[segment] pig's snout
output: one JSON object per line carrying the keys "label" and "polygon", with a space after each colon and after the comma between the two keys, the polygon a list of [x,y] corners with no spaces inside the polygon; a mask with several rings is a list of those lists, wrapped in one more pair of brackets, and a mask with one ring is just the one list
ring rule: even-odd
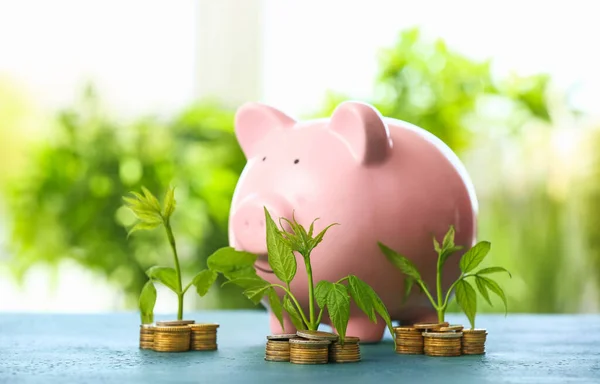
{"label": "pig's snout", "polygon": [[290,210],[288,204],[280,200],[266,202],[257,200],[252,200],[241,204],[233,213],[232,220],[232,228],[236,243],[238,247],[246,251],[260,255],[267,255],[266,236],[266,219],[264,209],[266,207],[273,220],[278,224],[280,217],[288,217]]}

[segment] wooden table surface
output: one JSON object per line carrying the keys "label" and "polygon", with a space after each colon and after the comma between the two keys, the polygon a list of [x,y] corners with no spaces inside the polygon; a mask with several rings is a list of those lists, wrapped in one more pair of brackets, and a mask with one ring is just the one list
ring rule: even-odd
{"label": "wooden table surface", "polygon": [[[466,356],[441,358],[395,354],[390,334],[379,344],[361,345],[362,362],[354,364],[298,365],[264,361],[265,336],[269,333],[267,314],[261,311],[208,311],[184,316],[199,322],[216,322],[220,324],[218,331],[218,352],[160,353],[138,349],[139,317],[134,313],[95,315],[0,314],[0,383],[42,382],[79,383],[105,382],[118,383],[279,383],[473,383],[600,383],[600,315],[479,315],[478,326],[488,329],[487,354],[480,356]],[[466,324],[466,318],[457,314],[449,314],[449,322]],[[156,320],[173,318],[162,316]]]}

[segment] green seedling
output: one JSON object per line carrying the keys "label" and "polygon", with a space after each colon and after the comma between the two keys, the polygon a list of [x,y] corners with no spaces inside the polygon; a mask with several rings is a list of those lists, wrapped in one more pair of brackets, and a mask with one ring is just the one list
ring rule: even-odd
{"label": "green seedling", "polygon": [[[317,330],[326,309],[331,322],[343,343],[350,315],[350,298],[365,313],[372,322],[376,323],[376,313],[385,321],[391,334],[393,335],[391,320],[385,305],[373,289],[366,283],[354,275],[349,275],[335,282],[321,281],[314,285],[312,268],[310,259],[312,251],[322,241],[325,234],[334,224],[328,226],[313,237],[314,221],[307,230],[295,220],[281,218],[279,222],[281,229],[277,226],[265,207],[266,229],[266,237],[269,263],[276,277],[280,280],[282,284],[272,284],[257,276],[253,266],[256,256],[252,258],[244,256],[245,265],[240,264],[240,256],[229,251],[211,256],[208,262],[210,269],[219,269],[229,281],[224,284],[233,283],[245,288],[244,294],[257,304],[263,297],[268,296],[271,308],[284,328],[282,313],[287,312],[294,326],[301,330]],[[307,273],[309,302],[307,315],[290,289],[290,284],[296,275],[297,263],[294,252],[298,253],[304,261]],[[274,288],[280,288],[284,293],[282,302],[277,295]],[[237,269],[231,269],[232,260],[225,260],[229,257],[237,259]],[[282,220],[288,223],[291,231],[283,230]]]}
{"label": "green seedling", "polygon": [[509,271],[502,267],[489,267],[474,271],[484,259],[489,252],[492,244],[487,241],[481,241],[464,253],[460,261],[461,274],[458,278],[449,288],[444,295],[442,291],[442,270],[445,263],[451,255],[464,248],[460,246],[456,246],[454,242],[455,231],[452,225],[449,230],[446,234],[441,245],[433,238],[434,248],[438,255],[436,274],[436,301],[433,297],[416,267],[409,259],[379,242],[379,247],[390,262],[398,268],[406,275],[405,286],[405,299],[410,295],[412,287],[416,284],[427,297],[437,312],[439,322],[444,322],[446,310],[448,306],[451,294],[454,290],[457,302],[469,320],[471,329],[475,329],[475,319],[477,307],[477,297],[476,292],[472,285],[467,279],[474,281],[478,291],[485,300],[491,305],[489,290],[501,298],[507,314],[507,299],[501,287],[487,275],[500,272],[506,272],[511,276]]}
{"label": "green seedling", "polygon": [[173,256],[175,268],[158,266],[151,267],[145,272],[149,279],[142,289],[139,300],[139,305],[142,324],[153,323],[153,313],[156,300],[156,290],[154,283],[158,281],[175,293],[178,299],[178,311],[177,320],[183,320],[183,297],[193,284],[196,288],[196,292],[202,297],[206,294],[217,278],[218,274],[210,269],[206,269],[195,275],[191,282],[184,287],[182,285],[181,273],[176,244],[172,229],[170,220],[176,208],[176,204],[173,188],[169,187],[165,195],[162,208],[156,197],[144,187],[142,187],[143,195],[136,192],[130,192],[134,197],[124,197],[125,204],[139,220],[129,231],[128,236],[139,230],[152,230],[160,226],[164,227]]}

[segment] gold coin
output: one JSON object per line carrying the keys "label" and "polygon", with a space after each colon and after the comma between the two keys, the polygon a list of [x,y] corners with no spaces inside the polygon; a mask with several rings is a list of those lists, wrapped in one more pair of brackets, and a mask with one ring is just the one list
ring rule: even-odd
{"label": "gold coin", "polygon": [[325,339],[317,340],[309,340],[305,339],[296,338],[288,340],[290,344],[297,348],[307,347],[307,348],[324,346],[328,346],[332,342],[329,340],[323,340]]}
{"label": "gold coin", "polygon": [[443,322],[441,323],[418,323],[413,325],[414,328],[423,330],[424,329],[438,329],[442,327],[446,327],[450,324],[447,322]]}
{"label": "gold coin", "polygon": [[450,325],[448,326],[439,328],[438,332],[449,332],[454,331],[458,332],[463,330],[465,328],[461,325]]}
{"label": "gold coin", "polygon": [[359,358],[357,359],[336,359],[332,362],[339,363],[346,363],[359,362],[362,360]]}
{"label": "gold coin", "polygon": [[464,335],[460,332],[451,333],[435,332],[423,332],[423,337],[427,339],[435,338],[446,339],[446,338],[451,339],[455,338],[459,339]]}
{"label": "gold coin", "polygon": [[303,330],[297,331],[297,336],[307,339],[314,340],[334,340],[332,341],[338,340],[339,336],[335,334],[327,332],[319,331]]}
{"label": "gold coin", "polygon": [[327,360],[315,361],[307,361],[291,360],[290,358],[290,363],[304,365],[324,364],[326,364],[329,362]]}
{"label": "gold coin", "polygon": [[158,326],[165,326],[169,327],[174,326],[186,326],[190,324],[194,324],[196,322],[193,320],[176,320],[174,321],[160,321],[156,322],[157,327]]}
{"label": "gold coin", "polygon": [[286,341],[297,336],[296,334],[275,334],[273,335],[269,335],[266,337],[268,341],[269,340],[282,341]]}
{"label": "gold coin", "polygon": [[189,327],[193,330],[215,330],[220,327],[220,325],[216,323],[197,323],[193,322],[188,324]]}
{"label": "gold coin", "polygon": [[158,326],[156,327],[155,328],[155,334],[162,333],[170,332],[185,333],[190,333],[190,328],[187,326]]}

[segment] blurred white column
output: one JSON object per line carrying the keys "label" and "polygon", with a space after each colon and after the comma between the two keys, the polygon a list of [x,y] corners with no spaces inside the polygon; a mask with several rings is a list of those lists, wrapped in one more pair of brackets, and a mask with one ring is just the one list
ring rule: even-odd
{"label": "blurred white column", "polygon": [[263,0],[198,0],[197,6],[198,20],[196,55],[197,59],[196,88],[196,95],[200,98],[214,98],[234,107],[246,101],[258,101],[262,95],[262,80],[261,76],[262,54],[262,26]]}

